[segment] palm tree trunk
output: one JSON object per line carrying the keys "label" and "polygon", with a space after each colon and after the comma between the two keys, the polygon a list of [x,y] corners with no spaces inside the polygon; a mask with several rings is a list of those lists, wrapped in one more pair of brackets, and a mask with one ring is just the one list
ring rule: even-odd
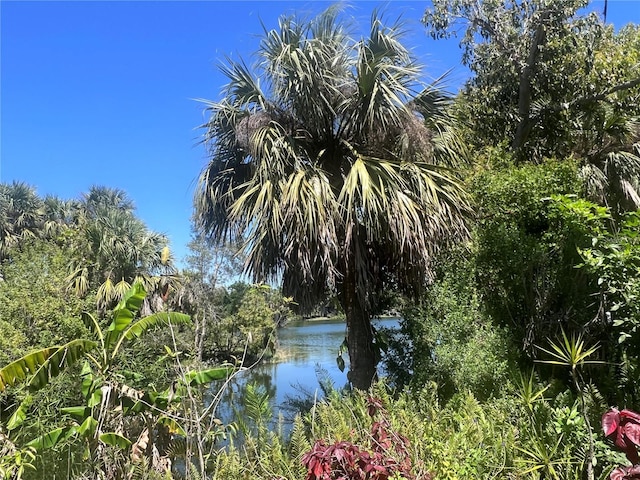
{"label": "palm tree trunk", "polygon": [[353,269],[348,268],[344,278],[342,302],[347,324],[347,340],[350,364],[348,378],[353,387],[364,391],[369,388],[376,375],[376,357],[373,346],[373,331],[369,314],[367,309],[363,307],[363,295],[358,295],[356,276]]}

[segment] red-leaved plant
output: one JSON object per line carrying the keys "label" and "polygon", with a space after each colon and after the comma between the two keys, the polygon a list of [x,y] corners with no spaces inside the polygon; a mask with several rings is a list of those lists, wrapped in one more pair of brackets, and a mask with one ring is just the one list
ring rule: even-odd
{"label": "red-leaved plant", "polygon": [[606,437],[613,440],[616,447],[623,451],[632,465],[627,467],[620,467],[612,471],[610,475],[610,480],[640,480],[640,459],[637,448],[640,444],[640,415],[630,410],[624,410],[620,411],[616,408],[612,408],[602,416],[602,426]]}
{"label": "red-leaved plant", "polygon": [[[380,401],[374,398],[367,399],[368,412],[373,421],[371,429],[371,444],[369,449],[347,441],[341,441],[327,446],[322,440],[317,440],[311,450],[302,457],[302,462],[307,468],[306,480],[387,480],[396,474],[407,480],[416,480],[415,476],[411,471],[412,466],[408,451],[409,443],[407,438],[391,430],[391,426],[385,415],[386,413]],[[375,421],[375,416],[380,412],[382,417],[379,421]],[[431,476],[426,476],[423,480],[430,480]]]}

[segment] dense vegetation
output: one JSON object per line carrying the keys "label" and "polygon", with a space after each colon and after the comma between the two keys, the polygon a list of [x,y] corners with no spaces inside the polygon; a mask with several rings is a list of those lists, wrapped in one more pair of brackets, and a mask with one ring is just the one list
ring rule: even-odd
{"label": "dense vegetation", "polygon": [[[596,14],[582,14],[586,2],[435,0],[422,19],[425,29],[437,39],[462,31],[462,60],[472,75],[455,97],[420,82],[422,73],[402,39],[400,25],[387,25],[375,14],[367,37],[353,41],[346,14],[336,6],[311,21],[289,16],[265,34],[255,72],[239,62],[223,68],[230,82],[223,100],[207,105],[212,118],[205,126],[211,157],[197,192],[193,236],[184,270],[176,269],[165,238],[144,226],[124,191],[95,186],[78,199],[41,198],[32,186],[17,182],[0,187],[0,479],[132,478],[364,480],[411,479],[639,479],[640,415],[640,327],[640,27],[630,25],[616,31]],[[345,313],[353,390],[339,393],[326,384],[324,400],[303,404],[289,435],[274,427],[266,391],[247,385],[237,420],[224,426],[215,414],[226,380],[239,370],[277,352],[277,329],[293,316],[333,298]],[[391,303],[403,311],[400,331],[374,332],[368,320]],[[382,350],[387,377],[370,385]],[[261,282],[282,279],[284,295]],[[236,282],[243,267],[257,283]],[[217,394],[209,385],[223,381]]]}

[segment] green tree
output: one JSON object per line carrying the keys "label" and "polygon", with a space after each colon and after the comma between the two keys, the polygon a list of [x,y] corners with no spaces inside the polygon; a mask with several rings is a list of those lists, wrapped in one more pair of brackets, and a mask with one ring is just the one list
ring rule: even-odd
{"label": "green tree", "polygon": [[231,276],[239,274],[242,268],[240,259],[236,257],[235,253],[237,249],[230,245],[216,245],[195,227],[192,232],[191,240],[188,245],[189,251],[186,260],[187,267],[182,273],[182,283],[175,296],[174,301],[181,310],[187,312],[191,315],[194,325],[194,348],[197,359],[202,361],[205,348],[205,339],[210,334],[214,336],[219,335],[219,330],[222,314],[222,299],[224,295],[223,285]]}
{"label": "green tree", "polygon": [[45,235],[49,238],[55,238],[61,235],[69,229],[77,227],[79,223],[82,213],[82,206],[81,202],[75,199],[66,200],[54,195],[47,195],[43,200],[43,204],[45,220]]}
{"label": "green tree", "polygon": [[469,82],[470,92],[477,100],[485,93],[484,103],[493,106],[492,110],[478,113],[491,120],[492,133],[502,138],[505,133],[515,151],[525,144],[535,121],[532,117],[533,102],[540,89],[539,84],[545,66],[556,52],[549,51],[550,42],[560,33],[564,33],[569,20],[579,8],[586,5],[586,0],[574,0],[567,2],[547,2],[536,0],[527,0],[512,2],[497,0],[480,3],[468,0],[437,0],[426,10],[423,20],[434,38],[452,36],[461,26],[465,33],[460,43],[463,48],[462,62],[476,75]]}
{"label": "green tree", "polygon": [[10,250],[26,240],[39,237],[43,234],[44,218],[44,204],[34,188],[23,182],[15,182],[11,184],[0,184],[0,260],[7,258],[10,254]]}
{"label": "green tree", "polygon": [[579,158],[590,196],[603,202],[634,209],[640,205],[640,159],[638,145],[637,117],[640,112],[640,29],[630,26],[616,33],[612,26],[606,26],[596,13],[582,15],[580,10],[588,4],[587,0],[552,2],[540,0],[503,1],[435,0],[425,13],[423,21],[434,38],[449,37],[461,30],[462,62],[473,72],[458,100],[459,119],[469,126],[468,141],[480,147],[506,143],[520,161],[540,161],[546,157],[565,158],[572,156]]}
{"label": "green tree", "polygon": [[268,349],[270,354],[274,354],[276,337],[276,329],[290,314],[288,307],[290,300],[282,297],[279,292],[273,290],[267,285],[251,285],[245,291],[237,310],[232,316],[232,322],[242,335],[242,339],[246,338],[249,344],[249,352],[255,355],[261,354],[263,350]]}
{"label": "green tree", "polygon": [[238,361],[242,359],[244,364],[252,364],[264,355],[273,355],[277,342],[276,329],[293,315],[290,309],[292,299],[281,296],[281,292],[266,285],[253,285],[242,282],[236,282],[226,287],[220,287],[214,291],[208,301],[212,303],[205,308],[215,311],[215,316],[210,318],[209,333],[203,341],[204,358],[214,358],[219,361]]}
{"label": "green tree", "polygon": [[83,197],[79,227],[82,235],[71,263],[71,272],[68,278],[69,285],[77,294],[82,296],[92,289],[97,289],[97,302],[100,309],[108,308],[120,300],[136,281],[142,282],[151,296],[146,300],[156,303],[160,295],[166,296],[168,289],[175,287],[175,271],[166,236],[149,230],[142,220],[135,216],[134,204],[123,190],[93,186]]}
{"label": "green tree", "polygon": [[69,247],[40,239],[33,239],[22,242],[20,250],[12,253],[11,261],[5,261],[0,267],[3,279],[0,283],[0,365],[10,361],[23,354],[25,350],[66,342],[86,335],[86,329],[80,318],[81,312],[89,307],[89,299],[72,298],[65,292],[68,257],[73,253]]}
{"label": "green tree", "polygon": [[396,386],[408,385],[414,389],[419,389],[430,382],[437,386],[438,398],[445,403],[455,395],[469,392],[482,401],[503,396],[508,390],[510,376],[518,362],[519,352],[506,328],[497,326],[491,317],[483,311],[476,282],[473,258],[467,251],[455,250],[440,256],[437,278],[430,286],[420,302],[413,302],[403,308],[399,331],[390,331],[389,350],[383,358],[390,377]]}
{"label": "green tree", "polygon": [[[576,163],[549,161],[540,165],[525,165],[494,171],[485,171],[474,176],[470,187],[478,206],[478,220],[474,229],[473,258],[476,275],[476,286],[484,308],[496,322],[511,329],[516,342],[531,356],[535,355],[534,345],[559,334],[560,326],[571,332],[584,326],[595,314],[591,299],[593,278],[574,267],[581,262],[577,248],[589,246],[591,239],[591,232],[598,220],[589,220],[586,216],[574,219],[570,211],[561,210],[551,198],[555,195],[576,195],[581,190]],[[584,214],[591,212],[587,207]]]}
{"label": "green tree", "polygon": [[246,268],[256,281],[282,280],[284,295],[291,295],[302,309],[308,309],[336,291],[346,315],[351,384],[364,390],[370,386],[378,359],[370,317],[376,311],[379,294],[391,285],[415,292],[429,275],[431,258],[443,242],[466,232],[463,220],[466,203],[463,191],[444,161],[453,150],[446,134],[445,100],[438,89],[420,84],[421,70],[401,41],[402,25],[385,26],[377,13],[373,14],[368,37],[353,40],[335,5],[309,22],[293,17],[281,17],[279,28],[265,32],[257,55],[259,60],[255,74],[243,62],[231,63],[222,70],[230,80],[222,101],[208,103],[211,114],[205,138],[211,148],[211,160],[202,173],[196,195],[197,216],[206,231],[216,240],[244,238],[247,257]]}
{"label": "green tree", "polygon": [[597,287],[594,296],[601,321],[608,326],[607,335],[600,338],[605,358],[610,362],[605,377],[606,392],[611,404],[635,406],[640,400],[640,396],[635,386],[640,380],[640,291],[640,240],[639,236],[640,218],[640,211],[628,213],[615,231],[600,230],[593,232],[592,244],[580,250],[583,262],[579,267],[597,278]]}
{"label": "green tree", "polygon": [[110,210],[114,209],[124,211],[130,213],[134,213],[135,209],[135,205],[124,190],[120,189],[97,185],[92,185],[87,192],[82,194],[82,198],[81,202],[85,213],[89,218],[97,218],[106,210]]}

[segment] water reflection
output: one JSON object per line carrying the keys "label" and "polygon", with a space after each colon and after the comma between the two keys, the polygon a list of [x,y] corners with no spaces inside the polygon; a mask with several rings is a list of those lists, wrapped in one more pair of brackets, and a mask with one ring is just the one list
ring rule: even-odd
{"label": "water reflection", "polygon": [[[318,369],[322,371],[338,390],[347,384],[348,359],[345,353],[346,368],[344,372],[340,371],[337,365],[336,358],[346,333],[344,321],[321,320],[292,323],[279,330],[278,362],[261,364],[253,369],[239,374],[224,393],[218,409],[218,416],[225,423],[233,422],[234,410],[241,412],[243,403],[243,386],[249,383],[253,383],[264,388],[269,395],[276,420],[280,414],[285,417],[285,423],[290,420],[286,406],[288,399],[306,395],[321,397],[322,393],[316,373]],[[375,328],[398,328],[398,318],[375,320]],[[216,389],[220,386],[211,386]]]}

